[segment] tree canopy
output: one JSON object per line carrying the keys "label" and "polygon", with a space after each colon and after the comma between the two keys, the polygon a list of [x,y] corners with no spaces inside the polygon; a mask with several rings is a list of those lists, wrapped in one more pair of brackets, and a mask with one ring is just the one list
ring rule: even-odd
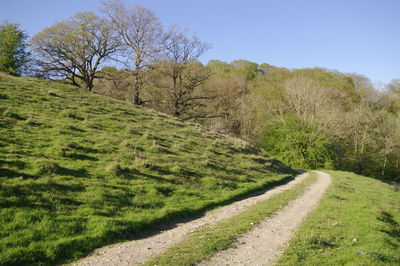
{"label": "tree canopy", "polygon": [[27,35],[20,29],[18,24],[13,24],[8,22],[4,22],[4,23],[0,25],[0,71],[7,73],[11,75],[19,76],[23,73],[23,68],[27,62],[29,54],[26,49],[26,42]]}
{"label": "tree canopy", "polygon": [[42,76],[47,78],[70,79],[75,86],[80,84],[77,78],[82,81],[86,89],[91,91],[93,87],[93,81],[97,76],[99,68],[102,62],[108,59],[117,51],[120,44],[114,33],[109,21],[104,18],[101,18],[91,12],[84,12],[77,14],[69,20],[60,22],[52,26],[33,36],[31,40],[32,51],[34,52],[36,63],[38,67],[37,71]]}
{"label": "tree canopy", "polygon": [[133,104],[142,104],[140,92],[143,86],[143,70],[147,68],[150,63],[157,57],[161,50],[161,44],[164,36],[160,21],[151,10],[137,5],[130,8],[127,8],[120,0],[109,0],[103,4],[102,10],[110,20],[112,25],[118,33],[125,55],[128,58],[127,67],[132,70],[134,76],[133,93]]}

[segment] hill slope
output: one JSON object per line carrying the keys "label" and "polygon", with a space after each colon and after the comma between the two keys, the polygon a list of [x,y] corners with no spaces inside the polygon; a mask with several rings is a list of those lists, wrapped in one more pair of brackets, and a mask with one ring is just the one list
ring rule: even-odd
{"label": "hill slope", "polygon": [[393,187],[372,178],[358,175],[349,172],[333,171],[328,171],[333,177],[333,182],[317,208],[297,231],[277,265],[400,265],[400,193],[394,191]]}
{"label": "hill slope", "polygon": [[130,238],[136,234],[158,224],[182,217],[192,216],[251,192],[287,179],[293,171],[273,159],[264,157],[262,153],[239,140],[208,132],[194,124],[188,125],[168,116],[94,94],[66,85],[29,78],[17,78],[0,74],[0,264],[52,264],[78,258],[88,251],[111,242]]}

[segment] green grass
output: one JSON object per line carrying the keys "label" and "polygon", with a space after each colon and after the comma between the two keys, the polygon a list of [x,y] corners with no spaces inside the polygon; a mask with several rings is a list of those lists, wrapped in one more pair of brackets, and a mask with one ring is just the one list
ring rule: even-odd
{"label": "green grass", "polygon": [[0,74],[0,265],[20,265],[39,264],[46,265],[71,261],[98,247],[118,241],[130,239],[138,234],[167,222],[197,215],[219,205],[225,204],[246,194],[281,182],[293,174],[292,170],[270,158],[266,158],[260,151],[239,140],[206,131],[197,125],[183,123],[171,117],[141,107],[137,107],[66,85],[29,78],[17,78]]}
{"label": "green grass", "polygon": [[193,265],[210,258],[217,252],[228,248],[242,235],[251,230],[259,223],[286,205],[298,196],[304,193],[305,189],[312,183],[316,181],[316,173],[310,173],[309,177],[289,190],[284,191],[251,207],[247,210],[227,220],[205,226],[197,230],[184,240],[151,260],[144,264],[149,266],[156,265]]}
{"label": "green grass", "polygon": [[373,179],[346,172],[326,171],[333,176],[333,182],[318,207],[298,230],[290,245],[278,263],[278,265],[400,265],[400,193],[394,191],[391,186]]}

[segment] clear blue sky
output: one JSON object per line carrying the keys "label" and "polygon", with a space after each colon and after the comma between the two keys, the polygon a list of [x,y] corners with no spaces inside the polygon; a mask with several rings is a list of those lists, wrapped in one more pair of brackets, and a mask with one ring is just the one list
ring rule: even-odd
{"label": "clear blue sky", "polygon": [[[153,10],[165,26],[176,24],[188,29],[203,41],[212,44],[212,48],[200,60],[205,63],[212,58],[229,62],[236,59],[245,59],[259,63],[267,63],[277,66],[291,68],[322,67],[348,73],[364,74],[374,82],[388,82],[395,78],[400,78],[400,0],[199,0],[195,1],[185,0],[124,0],[129,5],[138,4]],[[97,11],[101,4],[101,0],[0,0],[0,19],[21,24],[21,28],[31,35],[59,21],[66,19],[80,11]]]}

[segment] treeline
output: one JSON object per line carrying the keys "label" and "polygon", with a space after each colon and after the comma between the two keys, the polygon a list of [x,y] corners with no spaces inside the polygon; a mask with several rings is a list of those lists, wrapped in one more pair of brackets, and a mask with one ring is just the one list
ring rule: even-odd
{"label": "treeline", "polygon": [[[272,66],[268,64],[258,64],[244,60],[237,60],[230,63],[212,60],[205,67],[198,63],[192,64],[193,69],[191,73],[213,73],[210,77],[187,95],[188,104],[183,105],[179,115],[184,120],[193,120],[221,133],[237,136],[265,149],[267,153],[296,168],[320,168],[349,170],[360,174],[388,180],[400,180],[400,80],[395,80],[385,86],[385,90],[377,91],[366,77],[354,74],[344,74],[319,68],[291,70]],[[149,81],[143,89],[144,104],[159,111],[177,115],[174,108],[168,100],[168,79],[150,69],[146,73]],[[117,78],[113,80],[99,80],[94,90],[127,102],[130,98],[129,81],[132,77],[124,71],[105,67],[104,71]]]}
{"label": "treeline", "polygon": [[377,91],[366,77],[354,74],[344,74],[319,68],[291,70],[244,60],[238,60],[228,63],[212,59],[206,66],[197,61],[211,46],[175,26],[166,29],[152,11],[139,6],[127,7],[119,1],[104,2],[100,15],[90,12],[79,13],[70,19],[58,23],[33,36],[29,41],[29,51],[26,51],[25,35],[16,24],[4,23],[0,29],[0,71],[19,76],[24,70],[26,75],[72,83],[85,89],[138,105],[143,105],[176,116],[183,120],[191,120],[222,133],[237,136],[265,149],[267,153],[296,168],[324,168],[349,170],[361,174],[383,179],[400,180],[400,80],[394,80],[382,90]]}

